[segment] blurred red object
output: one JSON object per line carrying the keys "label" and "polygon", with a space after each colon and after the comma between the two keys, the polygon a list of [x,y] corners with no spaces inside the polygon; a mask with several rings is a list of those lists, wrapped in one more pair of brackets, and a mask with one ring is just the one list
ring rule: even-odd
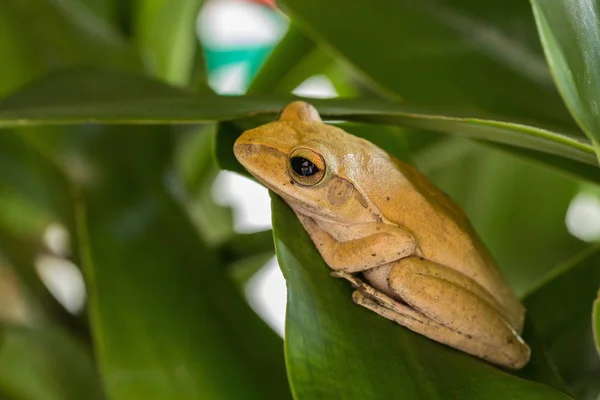
{"label": "blurred red object", "polygon": [[261,4],[274,8],[276,7],[275,0],[248,0],[248,1],[256,3]]}

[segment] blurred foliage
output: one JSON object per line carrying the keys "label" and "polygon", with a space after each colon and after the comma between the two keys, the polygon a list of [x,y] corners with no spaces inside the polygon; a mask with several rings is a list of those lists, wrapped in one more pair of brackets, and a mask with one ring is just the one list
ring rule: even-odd
{"label": "blurred foliage", "polygon": [[[0,362],[0,398],[17,400],[92,399],[222,399],[439,398],[600,399],[599,316],[600,258],[598,245],[575,238],[566,228],[564,216],[578,192],[600,194],[598,98],[600,54],[598,1],[445,0],[441,1],[280,1],[281,10],[262,8],[274,18],[290,17],[288,30],[253,79],[245,96],[220,96],[210,89],[205,54],[197,35],[197,15],[205,3],[200,0],[3,0],[0,4]],[[248,176],[232,154],[232,144],[243,130],[274,119],[299,84],[315,75],[327,76],[343,99],[311,99],[322,115],[351,133],[368,139],[397,157],[415,165],[462,206],[528,309],[525,337],[533,350],[532,361],[522,371],[508,372],[412,333],[352,304],[349,285],[330,277],[327,268],[286,204],[273,195],[274,232],[239,233],[234,230],[232,209],[214,201],[211,187],[223,168]],[[278,337],[249,306],[243,295],[245,285],[275,252],[288,283],[288,309],[285,342]],[[84,310],[71,312],[40,279],[40,255],[62,259],[83,273],[87,298]],[[65,228],[67,240],[58,246],[49,239],[49,225]]]}

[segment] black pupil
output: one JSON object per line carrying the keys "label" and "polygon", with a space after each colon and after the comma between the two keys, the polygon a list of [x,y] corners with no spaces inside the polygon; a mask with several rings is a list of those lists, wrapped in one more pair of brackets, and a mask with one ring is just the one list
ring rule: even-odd
{"label": "black pupil", "polygon": [[291,166],[295,173],[301,176],[307,177],[316,174],[319,170],[317,166],[309,160],[302,157],[291,157]]}

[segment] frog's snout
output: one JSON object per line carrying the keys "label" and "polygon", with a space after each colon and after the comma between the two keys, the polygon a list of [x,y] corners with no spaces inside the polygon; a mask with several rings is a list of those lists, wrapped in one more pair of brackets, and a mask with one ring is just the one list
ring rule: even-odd
{"label": "frog's snout", "polygon": [[237,159],[243,166],[247,168],[247,164],[248,160],[256,156],[261,150],[262,146],[258,144],[255,144],[250,141],[246,140],[246,135],[242,134],[235,142],[233,148],[234,154]]}
{"label": "frog's snout", "polygon": [[257,143],[253,142],[251,137],[247,137],[245,133],[236,140],[233,148],[234,154],[237,159],[249,172],[255,176],[263,176],[271,174],[281,169],[285,164],[287,158],[286,154],[275,148],[263,143]]}

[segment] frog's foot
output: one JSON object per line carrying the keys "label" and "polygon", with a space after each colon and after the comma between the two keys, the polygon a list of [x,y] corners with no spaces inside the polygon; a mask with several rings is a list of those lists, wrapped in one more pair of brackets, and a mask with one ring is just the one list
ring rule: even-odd
{"label": "frog's foot", "polygon": [[490,355],[488,346],[478,343],[473,344],[471,338],[426,318],[425,316],[414,312],[414,310],[407,306],[398,305],[405,310],[401,313],[386,307],[369,297],[359,290],[355,290],[352,296],[354,302],[372,311],[381,316],[428,338],[439,342],[495,364],[512,369],[520,369],[525,363],[507,363],[500,361],[492,355]]}
{"label": "frog's foot", "polygon": [[401,302],[390,297],[383,293],[378,291],[366,282],[352,274],[341,271],[332,271],[331,276],[344,279],[350,282],[354,288],[365,296],[385,307],[400,313],[412,313],[416,316],[418,313]]}
{"label": "frog's foot", "polygon": [[452,269],[420,257],[409,257],[393,263],[388,280],[389,288],[411,308],[420,314],[431,326],[436,325],[454,333],[449,336],[428,336],[435,340],[443,342],[468,353],[512,369],[519,369],[529,361],[530,349],[517,332],[487,292],[473,281]]}
{"label": "frog's foot", "polygon": [[[513,369],[521,368],[528,361],[528,356],[518,360],[508,358],[498,352],[497,348],[477,340],[470,335],[437,322],[402,301],[398,301],[378,291],[354,275],[339,271],[334,271],[332,276],[348,280],[356,289],[352,294],[352,298],[355,303],[368,309],[387,319],[395,322],[413,331],[431,339],[455,348],[498,365]],[[527,352],[530,351],[525,344],[520,340]]]}

